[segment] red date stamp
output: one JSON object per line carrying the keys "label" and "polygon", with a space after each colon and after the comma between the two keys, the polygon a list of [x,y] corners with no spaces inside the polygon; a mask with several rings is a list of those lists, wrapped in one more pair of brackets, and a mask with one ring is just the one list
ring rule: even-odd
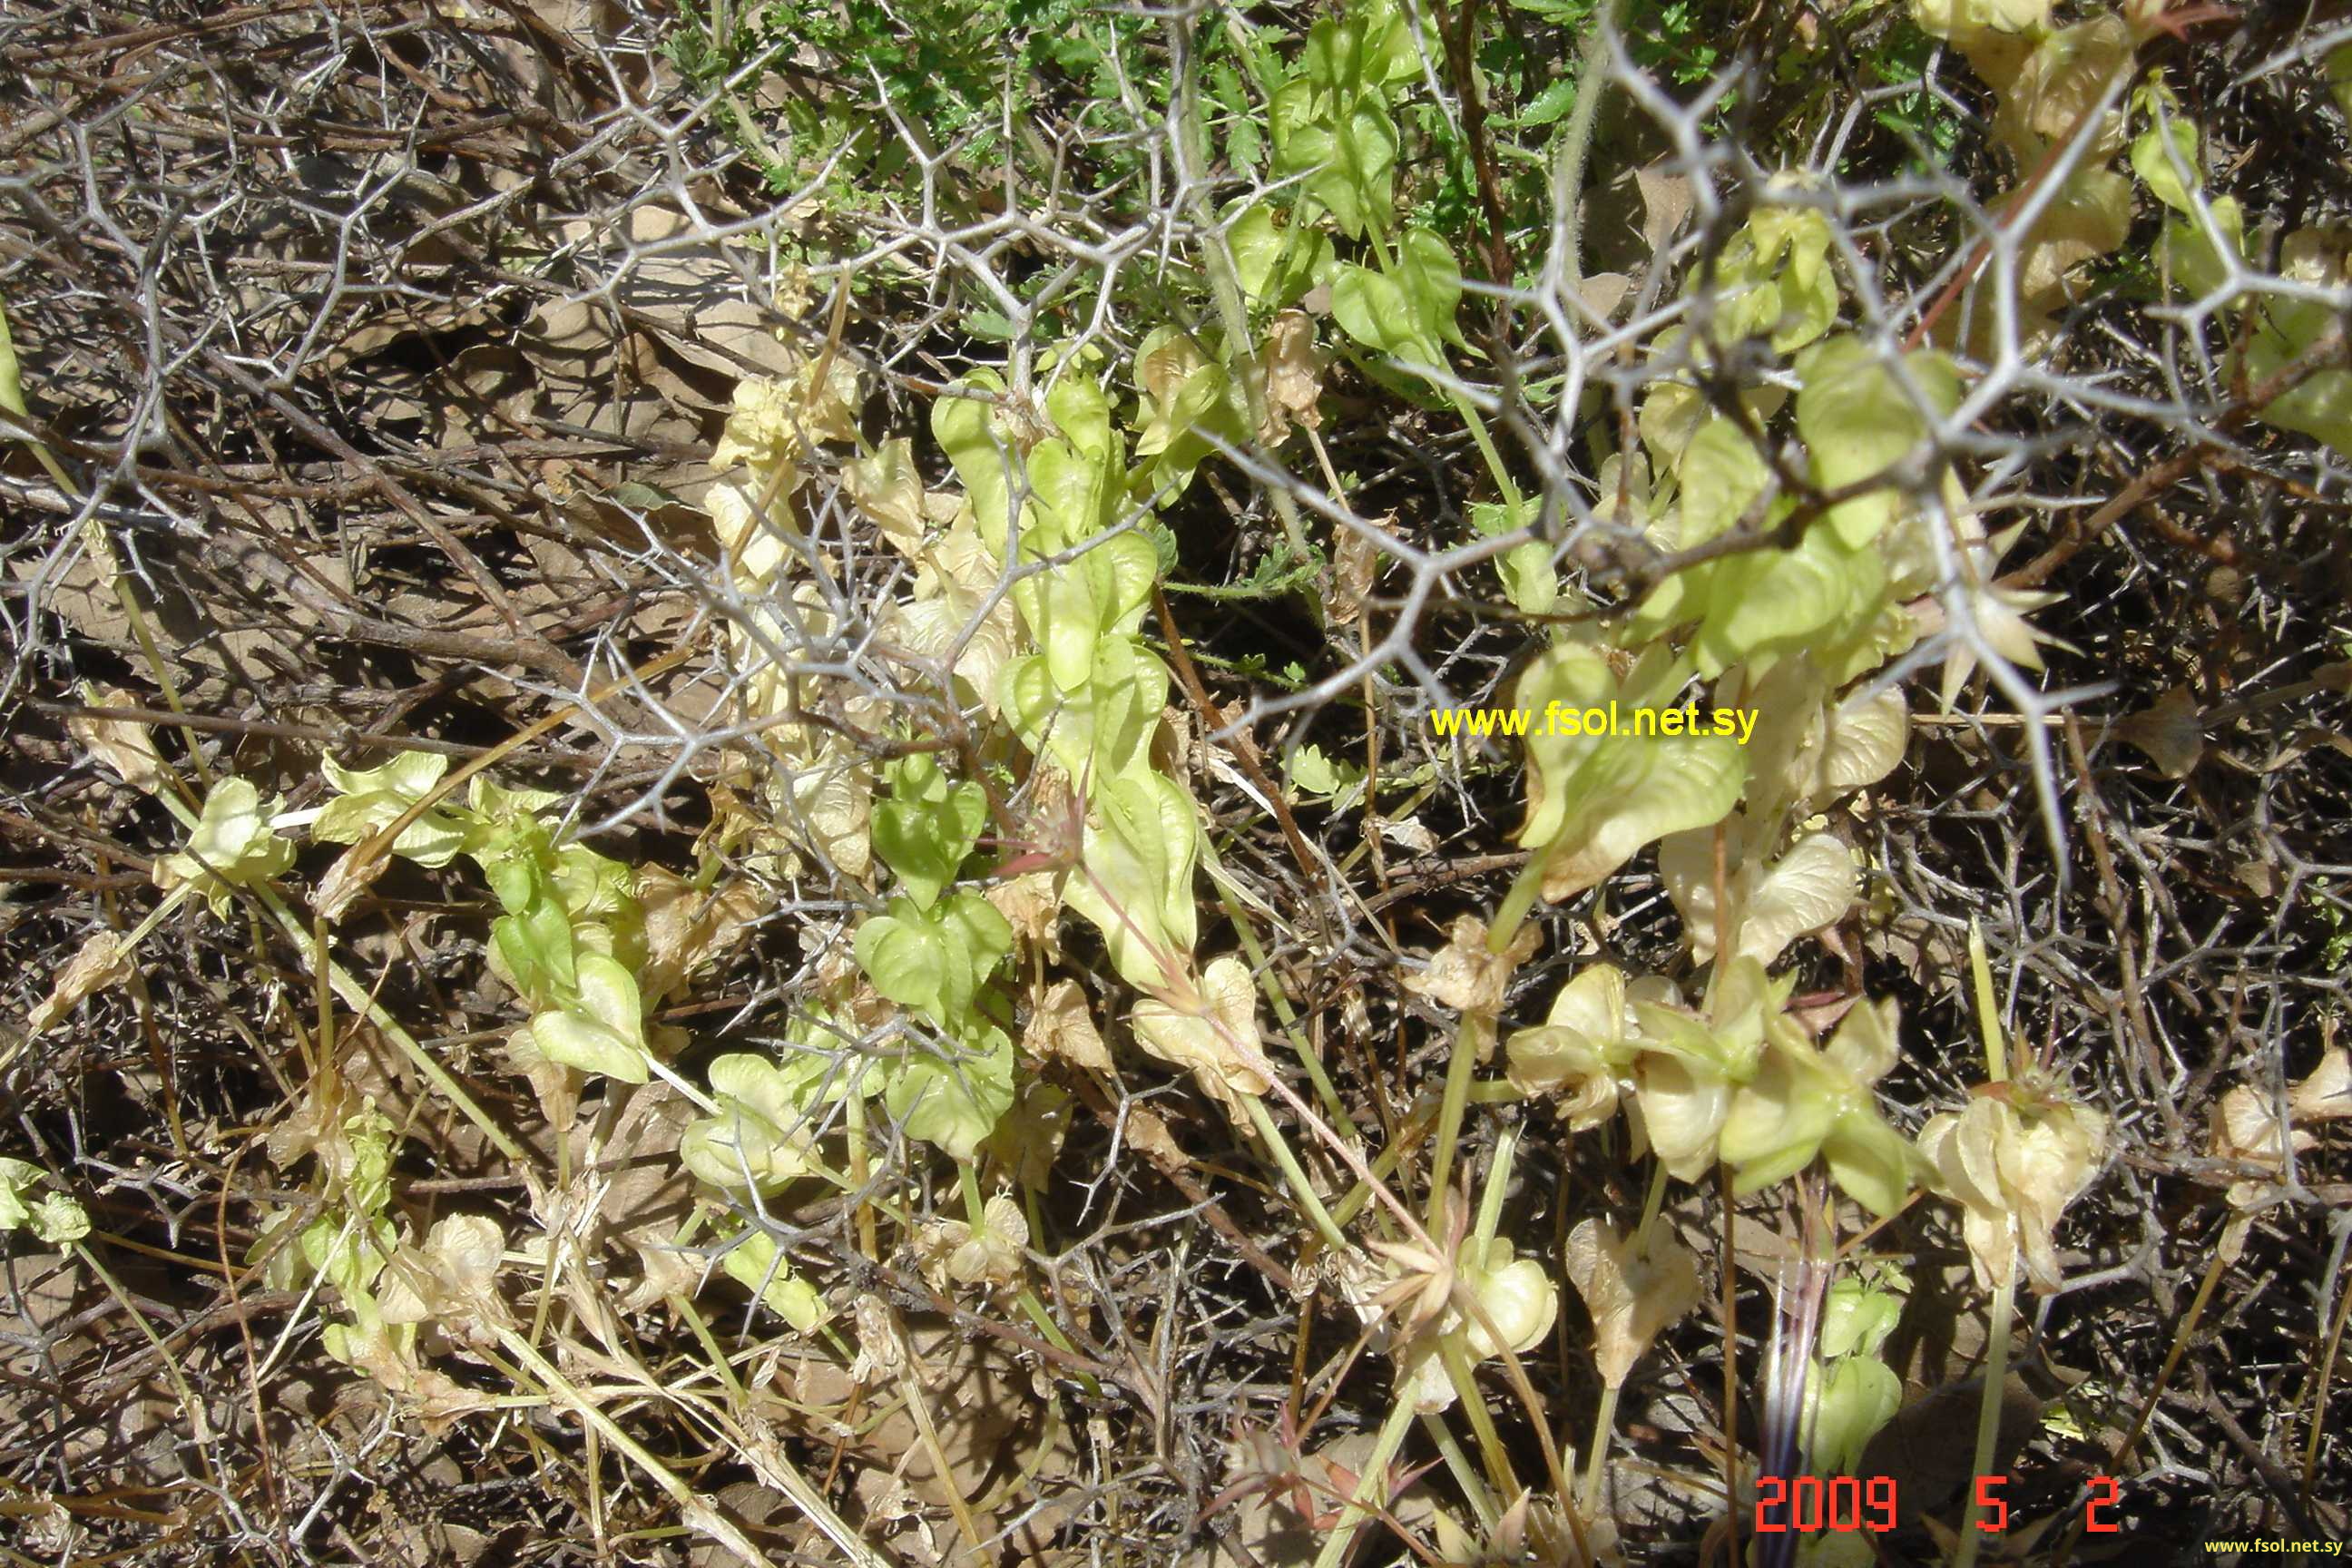
{"label": "red date stamp", "polygon": [[[1806,1475],[1759,1477],[1753,1530],[1755,1533],[1887,1532],[1895,1530],[1898,1517],[1896,1481],[1891,1476],[1824,1478]],[[2009,1507],[2000,1494],[2008,1479],[2004,1474],[1976,1477],[1973,1496],[1976,1528],[1989,1533],[2001,1533],[2008,1528]],[[2121,1525],[2102,1512],[2116,1505],[2120,1492],[2115,1479],[2097,1475],[2091,1479],[2092,1494],[2085,1507],[2084,1531],[2093,1533],[2119,1532]]]}

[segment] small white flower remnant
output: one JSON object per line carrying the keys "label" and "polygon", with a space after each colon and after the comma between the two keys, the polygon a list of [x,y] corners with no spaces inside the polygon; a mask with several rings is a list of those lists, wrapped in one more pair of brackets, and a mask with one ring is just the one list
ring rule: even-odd
{"label": "small white flower remnant", "polygon": [[936,1219],[925,1226],[917,1242],[923,1274],[938,1290],[950,1285],[1010,1289],[1018,1284],[1030,1230],[1020,1205],[1009,1194],[1000,1193],[984,1204],[981,1224],[976,1227],[961,1219]]}
{"label": "small white flower remnant", "polygon": [[1427,969],[1402,981],[1405,988],[1457,1012],[1492,1014],[1498,1010],[1512,973],[1533,954],[1542,934],[1532,923],[1518,931],[1506,953],[1496,954],[1487,951],[1487,928],[1476,916],[1458,916],[1450,931],[1448,946],[1431,956]]}

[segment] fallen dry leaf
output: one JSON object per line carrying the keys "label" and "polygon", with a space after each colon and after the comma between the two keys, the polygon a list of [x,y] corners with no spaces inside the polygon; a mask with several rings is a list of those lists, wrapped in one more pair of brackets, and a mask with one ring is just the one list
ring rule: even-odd
{"label": "fallen dry leaf", "polygon": [[2200,710],[2186,687],[2174,686],[2149,709],[2124,719],[2116,725],[2116,734],[2147,755],[2168,779],[2182,779],[2193,772],[2203,753],[2205,742]]}
{"label": "fallen dry leaf", "polygon": [[[144,794],[155,795],[163,788],[167,777],[148,726],[141,721],[76,715],[67,720],[68,732],[127,784]],[[90,707],[140,706],[127,691],[84,682],[82,689],[83,700]]]}

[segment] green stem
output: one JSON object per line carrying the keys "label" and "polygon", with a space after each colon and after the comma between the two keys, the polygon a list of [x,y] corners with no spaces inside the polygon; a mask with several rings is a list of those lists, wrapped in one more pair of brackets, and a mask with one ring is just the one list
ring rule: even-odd
{"label": "green stem", "polygon": [[1605,1388],[1596,1414],[1591,1444],[1585,1474],[1580,1485],[1578,1507],[1582,1516],[1589,1520],[1595,1516],[1598,1507],[1603,1468],[1620,1393],[1620,1385],[1612,1384]]}
{"label": "green stem", "polygon": [[1481,1201],[1473,1234],[1481,1247],[1493,1239],[1499,1224],[1501,1205],[1508,1182],[1518,1134],[1516,1129],[1506,1129],[1498,1138],[1495,1154],[1481,1194]]}
{"label": "green stem", "polygon": [[[1971,1474],[1979,1477],[1990,1474],[2003,1395],[2015,1292],[2016,1250],[2013,1241],[2010,1249],[2008,1276],[1996,1287]],[[1972,919],[1969,946],[1974,991],[1990,1082],[2005,1082],[2008,1064],[1987,952],[1979,926]],[[1972,1489],[1953,1568],[1973,1568],[1983,1531],[1978,1529],[1980,1504]]]}
{"label": "green stem", "polygon": [[[1995,1292],[1971,1474],[1980,1478],[1992,1473],[2006,1375],[2015,1291],[2015,1261],[2012,1257],[2011,1277],[2000,1283]],[[1978,1528],[1980,1507],[1978,1492],[1972,1489],[1954,1562],[1954,1568],[1973,1568],[1984,1531]]]}
{"label": "green stem", "polygon": [[205,1406],[198,1402],[175,1357],[113,1275],[106,1268],[92,1248],[79,1239],[69,1243],[72,1252],[91,1270],[116,1302],[124,1310],[159,1358],[183,1405],[206,1468],[217,1484],[224,1481],[214,1458],[210,1423]]}
{"label": "green stem", "polygon": [[1607,85],[1608,39],[1616,24],[1622,0],[1604,0],[1590,21],[1580,55],[1575,101],[1559,148],[1553,197],[1562,231],[1561,252],[1564,280],[1570,289],[1582,284],[1580,248],[1582,220],[1581,195],[1586,163],[1597,121],[1597,111]]}
{"label": "green stem", "polygon": [[[1254,350],[1246,306],[1230,246],[1207,198],[1211,184],[1205,168],[1207,144],[1199,106],[1198,74],[1189,22],[1174,21],[1177,76],[1175,153],[1179,188],[1191,191],[1192,216],[1203,237],[1202,247],[1215,307],[1224,331],[1223,352],[1228,373],[1242,384],[1253,437],[1266,426],[1267,403],[1263,372]],[[1267,488],[1293,552],[1300,561],[1316,559],[1302,525],[1294,494],[1286,484],[1276,484]],[[1265,459],[1279,467],[1280,458],[1266,452]]]}
{"label": "green stem", "polygon": [[1499,1511],[1484,1477],[1480,1475],[1441,1415],[1424,1413],[1420,1418],[1421,1427],[1438,1451],[1449,1473],[1469,1502],[1482,1528],[1491,1528]]}
{"label": "green stem", "polygon": [[1511,941],[1523,922],[1541,889],[1546,868],[1546,854],[1539,848],[1530,858],[1512,885],[1489,931],[1486,944],[1489,953],[1499,955],[1508,950]]}
{"label": "green stem", "polygon": [[1972,918],[1969,947],[1979,1019],[1986,1056],[1989,1079],[1993,1082],[2005,1082],[2008,1077],[2007,1052],[2003,1044],[1993,983],[1980,928]]}
{"label": "green stem", "polygon": [[1292,1194],[1326,1245],[1343,1254],[1349,1248],[1343,1233],[1320,1201],[1260,1097],[1244,1094],[1240,1097],[1255,1129],[1282,1172]]}
{"label": "green stem", "polygon": [[1369,1514],[1360,1505],[1370,1503],[1383,1505],[1387,1472],[1416,1413],[1409,1388],[1399,1387],[1397,1400],[1376,1436],[1374,1448],[1359,1472],[1360,1479],[1354,1494],[1315,1559],[1314,1568],[1336,1568],[1344,1560],[1359,1526]]}
{"label": "green stem", "polygon": [[1480,414],[1463,394],[1448,389],[1447,397],[1463,421],[1496,482],[1512,518],[1517,519],[1522,504],[1522,496],[1508,472]]}
{"label": "green stem", "polygon": [[1467,1351],[1466,1331],[1458,1331],[1443,1336],[1437,1349],[1461,1412],[1469,1422],[1477,1439],[1494,1490],[1504,1496],[1515,1496],[1522,1489],[1492,1415],[1475,1383],[1475,1368]]}
{"label": "green stem", "polygon": [[470,1094],[339,963],[319,951],[291,910],[274,889],[264,886],[253,889],[308,965],[324,965],[331,984],[345,1005],[362,1013],[478,1131],[495,1149],[520,1166],[529,1163],[521,1146],[499,1128]]}
{"label": "green stem", "polygon": [[[1371,1184],[1360,1180],[1333,1209],[1335,1219],[1342,1227],[1353,1222],[1356,1216],[1372,1200],[1373,1193]],[[1369,1168],[1373,1177],[1383,1181],[1393,1173],[1401,1158],[1402,1143],[1390,1143],[1370,1163]]]}
{"label": "green stem", "polygon": [[[315,974],[322,967],[337,995],[376,1026],[503,1155],[520,1165],[528,1163],[521,1146],[502,1131],[453,1077],[340,964],[320,949],[276,889],[262,883],[250,888]],[[193,833],[200,817],[184,804],[167,795],[156,797]]]}
{"label": "green stem", "polygon": [[[508,1353],[547,1390],[552,1402],[570,1408],[592,1432],[637,1467],[677,1507],[680,1521],[753,1564],[769,1565],[771,1561],[730,1521],[695,1492],[685,1481],[614,1421],[527,1342],[510,1329],[494,1325],[492,1330]],[[865,1563],[877,1561],[869,1551],[860,1550],[850,1560]],[[510,1379],[520,1385],[525,1379],[509,1368]]]}
{"label": "green stem", "polygon": [[1654,1166],[1653,1177],[1645,1197],[1644,1208],[1633,1240],[1633,1256],[1637,1259],[1645,1259],[1654,1226],[1661,1211],[1667,1181],[1667,1171],[1662,1163]]}
{"label": "green stem", "polygon": [[1490,1016],[1473,1011],[1463,1014],[1447,1068],[1435,1146],[1431,1165],[1426,1223],[1433,1232],[1442,1225],[1446,1194],[1475,1068],[1484,1043],[1491,1037],[1492,1021]]}
{"label": "green stem", "polygon": [[674,1294],[666,1299],[671,1309],[688,1327],[710,1362],[713,1373],[726,1391],[730,1401],[730,1408],[740,1415],[748,1406],[748,1394],[722,1349],[716,1341],[705,1320],[685,1297]]}

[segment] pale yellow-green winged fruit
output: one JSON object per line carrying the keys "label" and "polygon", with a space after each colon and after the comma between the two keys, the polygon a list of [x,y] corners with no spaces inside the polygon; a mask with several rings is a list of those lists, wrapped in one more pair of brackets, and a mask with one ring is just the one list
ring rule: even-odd
{"label": "pale yellow-green winged fruit", "polygon": [[1601,1125],[1615,1114],[1621,1094],[1630,1084],[1634,1048],[1631,1040],[1625,975],[1612,964],[1590,964],[1560,989],[1543,1025],[1516,1032],[1506,1042],[1508,1079],[1523,1094],[1554,1096],[1554,1112],[1572,1129],[1580,1131]]}
{"label": "pale yellow-green winged fruit", "polygon": [[241,778],[229,778],[218,784],[208,797],[185,848],[157,862],[152,876],[156,886],[167,891],[189,884],[204,894],[215,915],[225,915],[237,887],[257,888],[281,875],[294,864],[295,845],[273,832],[272,822],[282,805],[277,796],[264,801],[257,786]]}
{"label": "pale yellow-green winged fruit", "polygon": [[0,1156],[0,1233],[16,1229],[27,1229],[41,1242],[54,1246],[67,1246],[87,1236],[91,1226],[79,1203],[65,1193],[40,1191],[47,1174],[37,1166],[18,1159]]}
{"label": "pale yellow-green winged fruit", "polygon": [[2053,1291],[2062,1279],[2052,1235],[2065,1206],[2083,1192],[2099,1169],[2105,1150],[2107,1122],[2101,1113],[2074,1102],[2061,1085],[2030,1077],[2008,1084],[2003,1098],[1979,1093],[1964,1110],[1933,1116],[1919,1133],[1918,1149],[1934,1170],[1936,1184],[1962,1205],[1963,1230],[1976,1279],[1986,1289],[2012,1281],[2021,1249],[2035,1289]]}
{"label": "pale yellow-green winged fruit", "polygon": [[402,1246],[391,1257],[376,1284],[377,1308],[381,1321],[391,1326],[435,1321],[472,1337],[496,1326],[510,1325],[511,1315],[495,1289],[495,1279],[505,1251],[504,1232],[495,1220],[484,1215],[458,1215],[437,1220],[421,1244]]}
{"label": "pale yellow-green winged fruit", "polygon": [[719,1112],[690,1123],[679,1139],[680,1158],[693,1175],[720,1190],[772,1192],[813,1170],[804,1105],[808,1092],[767,1058],[749,1053],[730,1053],[711,1062],[708,1074]]}
{"label": "pale yellow-green winged fruit", "polygon": [[1768,1026],[1769,1045],[1751,1080],[1740,1087],[1720,1136],[1719,1155],[1734,1168],[1735,1190],[1745,1194],[1788,1177],[1821,1157],[1843,1192],[1883,1218],[1899,1210],[1921,1165],[1910,1144],[1885,1121],[1872,1087],[1892,1066],[1897,1054],[1893,1003],[1856,1005],[1824,1048],[1816,1049],[1784,1014]]}
{"label": "pale yellow-green winged fruit", "polygon": [[1671,1237],[1654,1232],[1648,1256],[1637,1258],[1613,1229],[1599,1219],[1587,1219],[1571,1231],[1566,1248],[1566,1273],[1585,1303],[1594,1324],[1593,1354],[1605,1385],[1619,1388],[1661,1331],[1696,1306],[1701,1295],[1696,1262],[1692,1254]]}
{"label": "pale yellow-green winged fruit", "polygon": [[1249,969],[1237,958],[1228,955],[1211,961],[1188,996],[1147,999],[1138,1004],[1131,1020],[1136,1038],[1153,1057],[1191,1072],[1202,1089],[1236,1115],[1243,1114],[1242,1096],[1264,1096],[1272,1085],[1256,1068],[1260,1037],[1255,1016],[1256,987]]}

